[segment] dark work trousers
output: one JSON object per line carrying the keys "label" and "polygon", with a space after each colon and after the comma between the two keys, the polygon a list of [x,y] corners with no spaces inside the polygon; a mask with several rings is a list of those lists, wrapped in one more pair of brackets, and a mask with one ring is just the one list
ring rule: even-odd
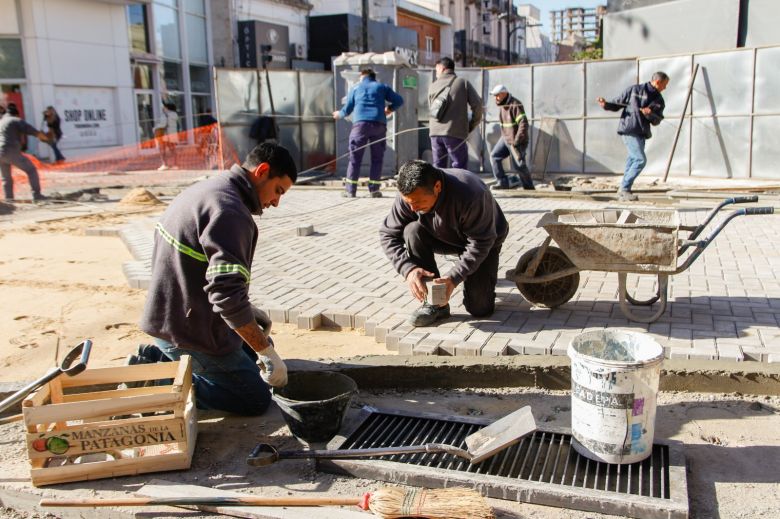
{"label": "dark work trousers", "polygon": [[[467,311],[474,317],[487,317],[495,311],[495,291],[499,262],[499,257],[501,245],[492,248],[487,256],[477,270],[467,277],[463,282],[464,304]],[[418,222],[413,222],[404,227],[404,238],[408,254],[414,264],[440,277],[440,273],[435,261],[434,253],[445,254],[462,254],[464,249],[444,243],[436,238]]]}
{"label": "dark work trousers", "polygon": [[36,168],[32,162],[20,151],[9,151],[11,152],[0,153],[0,172],[2,175],[2,182],[5,200],[10,200],[14,199],[13,181],[11,170],[12,165],[25,172],[28,178],[34,199],[41,194],[39,176]]}
{"label": "dark work trousers", "polygon": [[365,149],[364,146],[370,143],[371,159],[369,177],[369,192],[374,192],[380,190],[383,158],[386,147],[386,140],[380,140],[386,138],[386,124],[369,121],[361,121],[354,124],[349,136],[349,147],[350,155],[346,178],[346,191],[350,194],[356,194],[361,164]]}
{"label": "dark work trousers", "polygon": [[467,169],[468,159],[468,146],[465,140],[453,137],[445,136],[431,136],[431,141],[433,160],[433,165],[439,168],[447,168],[448,156],[451,160],[451,168]]}
{"label": "dark work trousers", "polygon": [[518,164],[508,145],[502,138],[496,144],[492,150],[490,156],[494,177],[503,186],[507,186],[508,182],[504,170],[502,162],[505,158],[509,157],[512,165],[517,172],[524,189],[535,189],[530,172],[526,164],[525,155],[525,151],[518,150],[518,155],[520,159],[520,163]]}

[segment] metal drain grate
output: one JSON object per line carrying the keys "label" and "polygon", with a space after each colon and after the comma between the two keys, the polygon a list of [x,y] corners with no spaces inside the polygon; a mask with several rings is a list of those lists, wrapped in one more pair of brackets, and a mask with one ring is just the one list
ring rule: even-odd
{"label": "metal drain grate", "polygon": [[[592,461],[578,454],[571,446],[572,436],[563,428],[546,428],[526,437],[516,445],[476,465],[455,456],[443,453],[390,455],[364,460],[324,460],[319,463],[323,469],[386,481],[425,486],[450,486],[461,484],[476,486],[492,497],[599,512],[646,518],[686,518],[688,514],[684,459],[676,446],[656,444],[650,457],[642,462],[628,465],[613,465]],[[365,408],[349,421],[344,433],[329,444],[328,448],[353,449],[443,443],[465,448],[465,437],[490,422],[459,417],[455,418]]]}

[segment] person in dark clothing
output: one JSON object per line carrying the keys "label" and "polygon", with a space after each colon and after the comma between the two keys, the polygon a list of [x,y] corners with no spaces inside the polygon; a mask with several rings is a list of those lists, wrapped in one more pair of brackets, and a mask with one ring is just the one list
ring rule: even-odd
{"label": "person in dark clothing", "polygon": [[[473,173],[460,169],[439,169],[424,161],[414,160],[403,164],[399,171],[397,182],[399,193],[380,230],[380,241],[384,251],[398,273],[404,277],[412,295],[423,303],[410,317],[409,322],[412,326],[428,326],[450,315],[449,300],[456,285],[464,283],[464,307],[474,317],[487,317],[495,311],[495,294],[500,250],[508,232],[507,221],[487,186]],[[432,278],[434,283],[446,284],[446,303],[435,306],[426,302],[427,288],[425,281]],[[434,253],[459,255],[459,260],[449,272],[441,276],[434,257]]]}
{"label": "person in dark clothing", "polygon": [[[428,88],[428,100],[430,107],[439,96],[447,99],[447,106],[440,118],[429,117],[429,134],[431,141],[434,166],[441,168],[447,167],[449,157],[452,168],[466,168],[468,161],[468,149],[466,140],[471,132],[478,127],[482,119],[482,100],[473,85],[465,79],[456,76],[454,62],[451,58],[443,57],[435,65],[436,78]],[[470,120],[467,113],[470,107],[472,114]]]}
{"label": "person in dark clothing", "polygon": [[177,360],[183,355],[191,355],[193,362],[193,384],[198,407],[249,415],[263,414],[271,400],[269,386],[281,387],[287,384],[287,368],[257,321],[271,322],[250,304],[248,290],[251,266],[259,233],[253,216],[260,216],[266,208],[278,206],[282,197],[292,186],[297,178],[297,167],[286,148],[268,142],[253,148],[242,165],[234,165],[229,171],[193,185],[176,197],[162,216],[156,228],[150,285],[140,325],[141,329],[156,339],[154,346],[143,346],[128,359],[128,363],[147,363],[162,360]]}
{"label": "person in dark clothing", "polygon": [[250,127],[249,134],[249,138],[255,141],[257,145],[270,141],[275,143],[278,141],[279,133],[279,128],[274,118],[269,116],[262,115],[256,118]]}
{"label": "person in dark clothing", "polygon": [[499,120],[502,136],[491,151],[491,163],[496,183],[493,188],[499,190],[516,187],[517,181],[515,177],[513,186],[504,171],[502,161],[508,157],[515,166],[523,189],[530,190],[535,189],[525,160],[528,141],[528,121],[522,103],[511,95],[504,85],[498,84],[490,92],[499,108]]}
{"label": "person in dark clothing", "polygon": [[13,180],[10,167],[14,166],[25,172],[28,178],[32,192],[33,201],[42,201],[48,199],[41,191],[39,176],[35,166],[22,152],[22,135],[33,135],[43,142],[47,142],[47,136],[20,118],[17,106],[13,103],[9,103],[6,112],[0,119],[0,172],[2,176],[2,181],[5,201],[14,201]]}
{"label": "person in dark clothing", "polygon": [[369,175],[369,192],[371,197],[379,199],[382,195],[380,189],[383,158],[386,147],[387,116],[403,105],[403,98],[389,86],[377,81],[375,72],[369,68],[361,69],[360,81],[348,93],[346,104],[341,110],[332,112],[334,119],[342,119],[353,113],[353,124],[349,137],[349,145],[350,157],[345,180],[346,186],[344,197],[355,198],[360,174],[360,168],[366,145],[371,144],[371,161]]}
{"label": "person in dark clothing", "polygon": [[55,162],[60,162],[65,161],[65,157],[58,148],[58,142],[62,139],[63,133],[61,129],[61,119],[53,106],[48,106],[43,113],[44,121],[48,128],[47,137],[48,135],[48,143],[54,152],[55,158]]}
{"label": "person in dark clothing", "polygon": [[212,111],[210,108],[206,108],[204,113],[200,114],[198,117],[198,122],[197,126],[202,127],[209,126],[218,122],[216,118],[212,115]]}
{"label": "person in dark clothing", "polygon": [[615,99],[608,101],[601,97],[596,98],[599,105],[606,110],[613,111],[622,110],[617,133],[621,135],[628,152],[622,183],[618,191],[619,198],[623,201],[634,201],[639,198],[632,192],[632,185],[645,166],[647,161],[645,153],[645,142],[652,137],[651,125],[656,126],[660,124],[663,119],[665,103],[661,94],[666,88],[669,82],[668,75],[660,71],[653,74],[650,82],[631,86]]}

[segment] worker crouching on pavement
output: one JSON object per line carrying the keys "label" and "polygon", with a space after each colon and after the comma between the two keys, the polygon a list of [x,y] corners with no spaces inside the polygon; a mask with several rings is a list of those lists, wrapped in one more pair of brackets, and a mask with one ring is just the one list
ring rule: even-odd
{"label": "worker crouching on pavement", "polygon": [[[450,315],[449,300],[456,286],[463,282],[464,306],[473,317],[487,317],[495,310],[495,291],[501,247],[508,233],[507,221],[487,186],[475,175],[463,169],[440,169],[423,161],[415,160],[403,164],[399,171],[397,182],[399,193],[380,230],[380,240],[385,253],[397,271],[405,278],[412,296],[424,303],[410,316],[409,323],[413,326],[428,326]],[[426,278],[446,285],[446,302],[435,306],[426,302],[427,291]],[[458,261],[445,276],[441,276],[434,257],[434,253],[458,255]]]}
{"label": "worker crouching on pavement", "polygon": [[269,385],[282,388],[287,382],[287,368],[256,321],[259,313],[250,304],[248,291],[251,266],[259,233],[252,216],[261,216],[266,208],[279,206],[281,197],[291,188],[297,177],[297,169],[288,151],[277,145],[266,143],[253,148],[242,165],[235,165],[227,172],[191,186],[176,197],[162,216],[156,228],[150,285],[140,327],[155,339],[156,346],[140,346],[138,354],[129,357],[129,363],[144,363],[178,359],[183,355],[191,355],[193,363],[193,382],[198,408],[215,409],[246,415],[262,414],[270,403]]}

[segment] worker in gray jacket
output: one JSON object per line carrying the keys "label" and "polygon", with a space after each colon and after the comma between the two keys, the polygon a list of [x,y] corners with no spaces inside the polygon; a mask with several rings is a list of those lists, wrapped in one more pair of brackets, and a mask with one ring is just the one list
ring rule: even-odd
{"label": "worker in gray jacket", "polygon": [[[160,219],[156,227],[150,286],[140,325],[141,329],[156,339],[155,345],[139,347],[138,354],[129,357],[129,363],[145,363],[178,359],[183,355],[191,355],[193,362],[193,382],[198,408],[216,409],[247,415],[262,414],[270,403],[269,385],[279,388],[287,383],[287,369],[270,340],[256,322],[258,316],[250,303],[248,291],[252,262],[259,233],[253,217],[262,215],[265,209],[278,206],[281,198],[291,187],[297,178],[297,168],[288,150],[274,144],[264,143],[251,150],[242,166],[234,165],[229,171],[193,185],[176,197]],[[255,364],[259,357],[262,370]]]}
{"label": "worker in gray jacket", "polygon": [[[435,101],[438,97],[447,105],[438,119],[431,113],[429,119],[429,128],[433,157],[433,164],[440,168],[447,167],[447,158],[451,158],[451,168],[467,168],[468,158],[468,148],[466,142],[467,137],[479,124],[482,118],[482,100],[470,82],[456,76],[454,71],[455,65],[452,59],[444,57],[437,62],[435,67],[437,78],[430,86],[428,92],[429,107],[436,105]],[[473,112],[470,120],[468,116],[468,107]]]}
{"label": "worker in gray jacket", "polygon": [[[404,277],[412,295],[423,303],[410,317],[409,322],[412,326],[428,326],[450,315],[449,300],[456,286],[463,283],[464,305],[467,311],[475,317],[491,316],[495,308],[495,291],[501,247],[508,233],[507,221],[487,186],[475,175],[463,169],[440,169],[423,161],[415,160],[403,164],[399,171],[397,182],[399,193],[380,230],[380,241],[385,253],[398,273]],[[436,305],[426,303],[428,279],[446,286],[446,302]],[[448,273],[441,277],[434,257],[434,253],[458,255],[459,260]]]}
{"label": "worker in gray jacket", "polygon": [[21,138],[24,134],[34,136],[44,142],[49,142],[46,135],[19,117],[18,107],[13,103],[9,103],[6,111],[0,118],[0,169],[5,201],[14,201],[13,179],[11,171],[12,166],[16,167],[26,173],[29,181],[34,201],[41,201],[48,198],[41,193],[40,183],[37,168],[22,152]]}

